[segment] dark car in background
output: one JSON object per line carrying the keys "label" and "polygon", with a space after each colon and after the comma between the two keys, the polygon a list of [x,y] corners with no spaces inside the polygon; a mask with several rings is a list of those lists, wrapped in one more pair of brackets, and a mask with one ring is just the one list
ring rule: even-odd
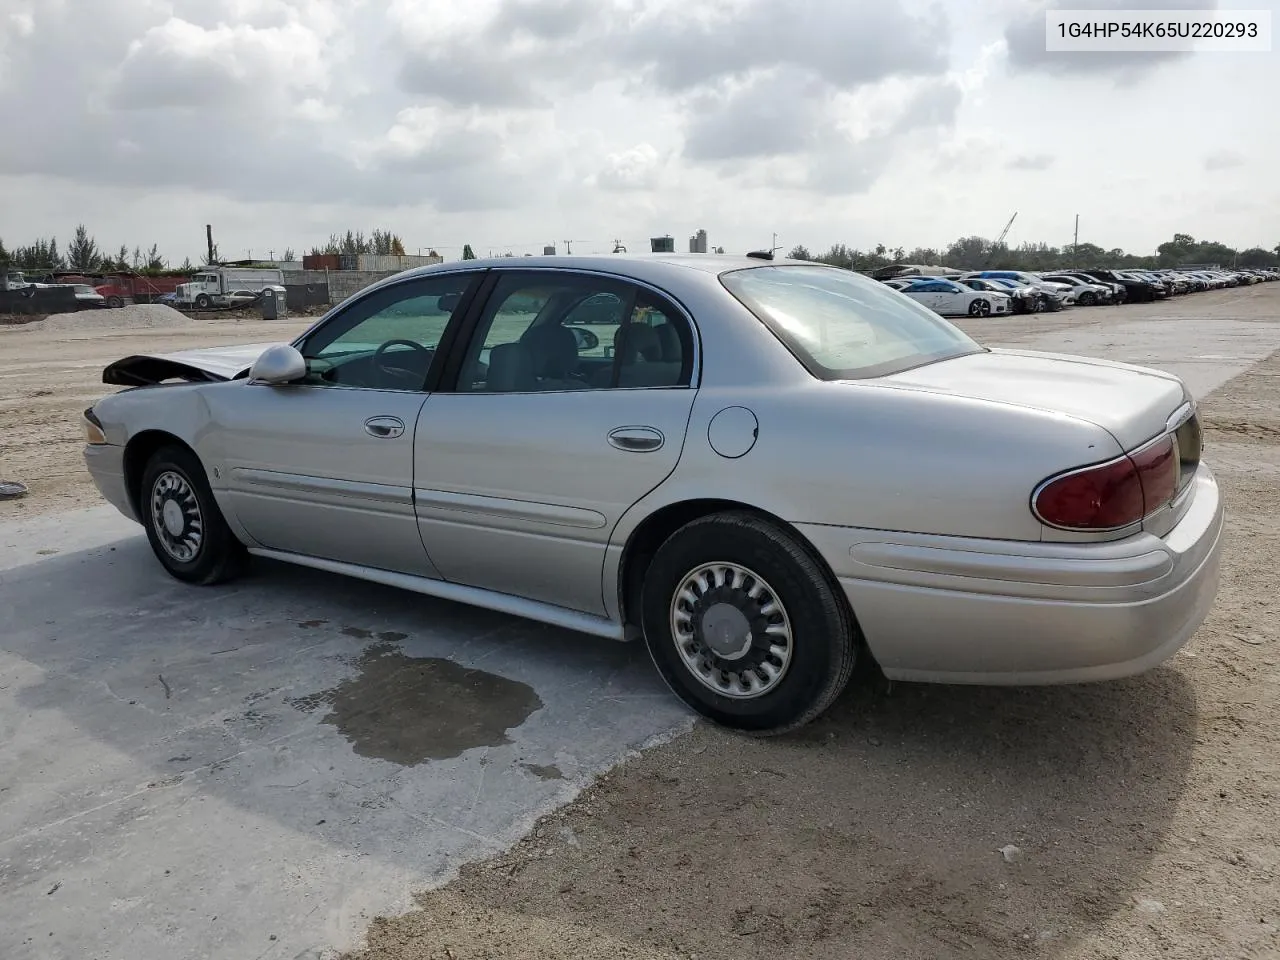
{"label": "dark car in background", "polygon": [[1127,302],[1151,302],[1169,295],[1164,286],[1155,282],[1143,279],[1126,271],[1116,271],[1104,269],[1090,269],[1089,274],[1100,280],[1119,283],[1125,287]]}
{"label": "dark car in background", "polygon": [[1119,282],[1104,279],[1093,273],[1075,270],[1062,271],[1065,276],[1073,276],[1087,283],[1097,284],[1107,287],[1111,290],[1111,303],[1118,304],[1125,302],[1127,298],[1127,292],[1125,286]]}

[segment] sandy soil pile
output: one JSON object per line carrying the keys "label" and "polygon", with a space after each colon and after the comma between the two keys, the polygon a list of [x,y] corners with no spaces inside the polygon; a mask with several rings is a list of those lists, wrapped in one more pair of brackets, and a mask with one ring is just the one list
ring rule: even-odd
{"label": "sandy soil pile", "polygon": [[134,304],[115,309],[106,309],[54,315],[47,318],[18,328],[25,331],[56,332],[110,332],[126,330],[161,328],[190,325],[193,321],[186,315],[164,304]]}

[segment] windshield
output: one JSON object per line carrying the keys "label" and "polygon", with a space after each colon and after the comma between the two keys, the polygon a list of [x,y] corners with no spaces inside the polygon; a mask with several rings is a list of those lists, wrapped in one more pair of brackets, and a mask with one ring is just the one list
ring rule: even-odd
{"label": "windshield", "polygon": [[885,289],[884,285],[840,268],[790,265],[746,268],[721,274],[721,283],[778,337],[814,377],[825,380],[856,379],[883,376],[940,360],[980,352],[984,349],[935,313],[909,299]]}

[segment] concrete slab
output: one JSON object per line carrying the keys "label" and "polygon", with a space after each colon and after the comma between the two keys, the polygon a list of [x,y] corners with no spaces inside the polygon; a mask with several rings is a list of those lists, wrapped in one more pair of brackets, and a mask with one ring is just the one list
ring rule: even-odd
{"label": "concrete slab", "polygon": [[1151,318],[1120,324],[1098,324],[1072,328],[1018,341],[1016,347],[1097,357],[1159,368],[1182,377],[1196,398],[1202,398],[1280,348],[1280,318],[1250,318],[1169,316]]}
{"label": "concrete slab", "polygon": [[[519,837],[538,816],[571,798],[584,783],[631,751],[690,725],[638,646],[615,644],[324,574],[262,562],[248,581],[212,589],[187,588],[167,578],[137,534],[126,539],[9,568],[0,584],[0,956],[10,958],[320,957],[355,941],[372,915],[409,908],[408,892],[444,881],[462,862],[499,850]],[[120,530],[104,521],[99,534],[114,539]]]}

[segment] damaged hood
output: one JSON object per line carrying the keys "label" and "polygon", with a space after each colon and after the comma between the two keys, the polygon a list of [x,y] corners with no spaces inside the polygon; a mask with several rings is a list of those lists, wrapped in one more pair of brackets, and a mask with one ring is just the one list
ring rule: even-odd
{"label": "damaged hood", "polygon": [[160,354],[145,354],[126,357],[107,366],[103,372],[103,383],[124,386],[149,386],[172,380],[182,380],[192,382],[218,382],[236,379],[246,373],[253,363],[266,348],[276,344],[274,342],[206,348]]}

